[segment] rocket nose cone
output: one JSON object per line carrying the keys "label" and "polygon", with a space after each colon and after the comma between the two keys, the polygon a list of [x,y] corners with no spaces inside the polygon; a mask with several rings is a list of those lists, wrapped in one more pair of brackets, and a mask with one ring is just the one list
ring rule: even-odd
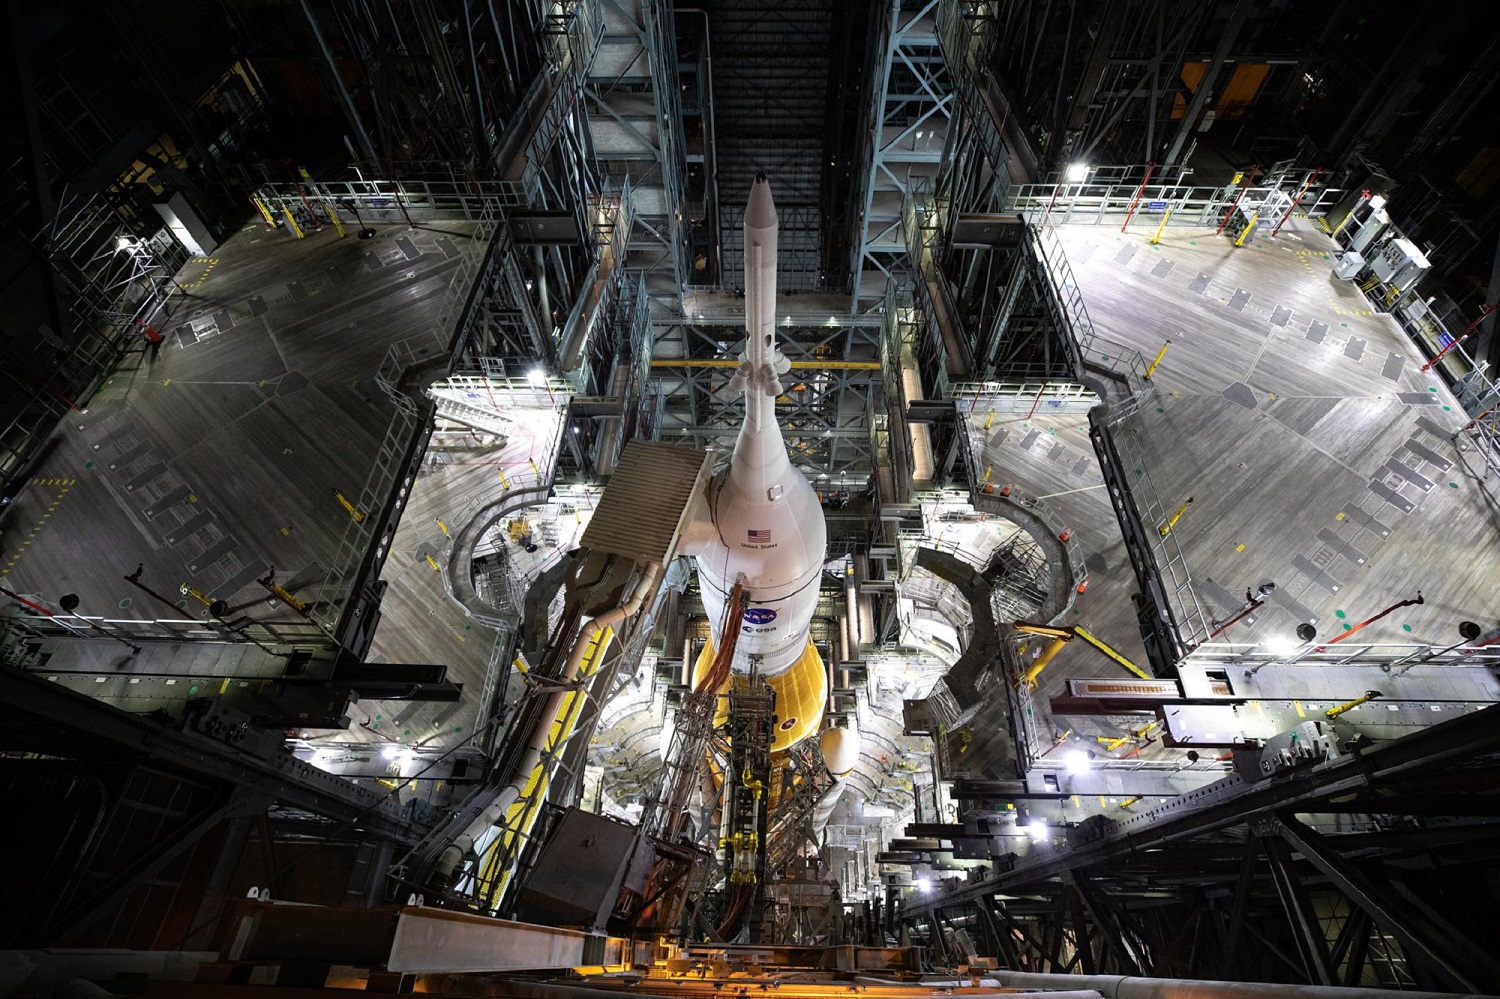
{"label": "rocket nose cone", "polygon": [[757,177],[752,186],[745,213],[745,224],[747,228],[765,229],[777,227],[778,222],[769,184],[763,175]]}

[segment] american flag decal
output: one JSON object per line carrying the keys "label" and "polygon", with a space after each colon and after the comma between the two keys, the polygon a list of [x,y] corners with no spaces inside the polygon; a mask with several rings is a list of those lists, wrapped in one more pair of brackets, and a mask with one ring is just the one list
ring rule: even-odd
{"label": "american flag decal", "polygon": [[747,540],[751,543],[767,543],[771,541],[771,533],[770,529],[747,529]]}

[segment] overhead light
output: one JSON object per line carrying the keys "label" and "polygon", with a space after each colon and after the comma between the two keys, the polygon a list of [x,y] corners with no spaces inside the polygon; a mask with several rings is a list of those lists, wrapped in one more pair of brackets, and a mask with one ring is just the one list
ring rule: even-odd
{"label": "overhead light", "polygon": [[1379,211],[1386,205],[1387,199],[1385,195],[1381,194],[1375,194],[1370,197],[1369,202],[1370,206],[1373,211]]}
{"label": "overhead light", "polygon": [[1293,638],[1283,635],[1277,635],[1269,638],[1260,644],[1271,656],[1285,656],[1294,650],[1298,644]]}
{"label": "overhead light", "polygon": [[1048,826],[1045,820],[1040,817],[1034,817],[1028,823],[1025,828],[1027,834],[1033,841],[1046,841],[1048,834]]}
{"label": "overhead light", "polygon": [[915,885],[918,891],[926,893],[932,891],[932,885],[930,879],[926,878],[919,878],[915,880]]}
{"label": "overhead light", "polygon": [[1089,754],[1081,749],[1073,749],[1063,755],[1064,763],[1069,773],[1076,775],[1086,773],[1091,769]]}
{"label": "overhead light", "polygon": [[1079,183],[1087,180],[1091,169],[1089,165],[1085,163],[1075,163],[1069,165],[1066,170],[1065,177],[1068,182],[1073,183]]}
{"label": "overhead light", "polygon": [[540,368],[536,368],[527,373],[527,379],[529,384],[535,387],[545,387],[547,383],[547,379],[545,371]]}
{"label": "overhead light", "polygon": [[382,749],[382,757],[387,760],[392,760],[396,758],[400,751],[400,747],[395,744],[389,744]]}

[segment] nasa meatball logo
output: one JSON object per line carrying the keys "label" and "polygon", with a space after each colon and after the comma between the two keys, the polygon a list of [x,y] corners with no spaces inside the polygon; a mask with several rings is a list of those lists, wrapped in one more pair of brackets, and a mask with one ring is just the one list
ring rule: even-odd
{"label": "nasa meatball logo", "polygon": [[790,731],[796,724],[798,720],[794,717],[785,720],[780,723],[780,729],[783,731]]}
{"label": "nasa meatball logo", "polygon": [[753,607],[746,610],[743,617],[745,623],[756,625],[764,625],[774,621],[778,614],[774,609],[759,607]]}

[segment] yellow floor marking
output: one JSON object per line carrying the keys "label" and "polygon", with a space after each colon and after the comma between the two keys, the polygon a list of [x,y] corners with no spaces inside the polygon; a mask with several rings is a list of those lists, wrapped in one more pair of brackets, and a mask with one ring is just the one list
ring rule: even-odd
{"label": "yellow floor marking", "polygon": [[1236,546],[1236,553],[1245,551],[1246,545],[1242,543]]}
{"label": "yellow floor marking", "polygon": [[1300,703],[1300,701],[1294,700],[1294,705],[1299,717],[1303,718],[1307,717]]}
{"label": "yellow floor marking", "polygon": [[1345,512],[1340,512],[1334,517],[1338,521],[1343,521],[1346,516]]}
{"label": "yellow floor marking", "polygon": [[47,522],[65,498],[75,479],[64,477],[41,477],[32,479],[32,485],[52,486],[57,489],[55,500],[49,505],[36,524],[27,534],[5,566],[5,573],[9,572],[20,560],[25,549],[29,547],[34,537],[46,526]]}

